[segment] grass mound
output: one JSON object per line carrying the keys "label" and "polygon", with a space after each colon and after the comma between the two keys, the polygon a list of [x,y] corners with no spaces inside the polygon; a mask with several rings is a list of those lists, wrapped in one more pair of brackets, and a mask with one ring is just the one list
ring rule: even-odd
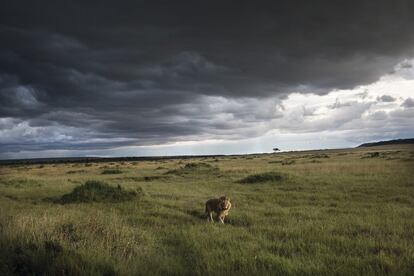
{"label": "grass mound", "polygon": [[125,201],[130,200],[138,196],[142,190],[138,191],[126,191],[119,185],[115,187],[109,185],[98,181],[88,181],[84,184],[76,187],[71,193],[63,195],[58,202],[63,204],[72,203],[102,202],[121,202]]}
{"label": "grass mound", "polygon": [[101,174],[119,174],[123,173],[123,171],[118,169],[106,169],[104,170],[103,170]]}
{"label": "grass mound", "polygon": [[240,180],[239,183],[246,184],[250,184],[268,182],[274,182],[283,180],[283,175],[277,172],[265,172],[267,173],[256,174],[250,175]]}
{"label": "grass mound", "polygon": [[166,174],[170,174],[183,175],[190,174],[211,173],[216,173],[220,170],[218,168],[207,163],[201,162],[195,163],[197,162],[191,162],[193,163],[188,163],[184,166],[178,169],[172,170],[167,171]]}

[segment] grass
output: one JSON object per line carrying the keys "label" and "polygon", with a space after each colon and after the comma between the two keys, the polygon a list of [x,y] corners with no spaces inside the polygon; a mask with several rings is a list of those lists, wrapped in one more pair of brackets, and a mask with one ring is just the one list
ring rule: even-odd
{"label": "grass", "polygon": [[[61,164],[9,166],[0,167],[0,275],[207,275],[214,274],[245,275],[412,275],[414,270],[414,148],[401,145],[357,149],[283,153],[184,160],[173,160],[94,164]],[[207,199],[225,194],[231,198],[232,206],[226,225],[208,223],[204,214],[204,204]],[[74,200],[69,204],[57,204],[47,198],[61,199],[65,196]],[[122,174],[102,174],[102,165],[107,170],[121,170]],[[118,193],[128,195],[126,200],[112,200]],[[82,171],[71,172],[78,166]]]}

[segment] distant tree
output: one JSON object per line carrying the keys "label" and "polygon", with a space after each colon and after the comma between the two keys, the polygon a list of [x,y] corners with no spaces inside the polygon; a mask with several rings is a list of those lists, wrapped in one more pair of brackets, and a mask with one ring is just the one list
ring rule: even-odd
{"label": "distant tree", "polygon": [[278,148],[273,148],[273,151],[278,152],[276,151],[280,151],[280,149]]}

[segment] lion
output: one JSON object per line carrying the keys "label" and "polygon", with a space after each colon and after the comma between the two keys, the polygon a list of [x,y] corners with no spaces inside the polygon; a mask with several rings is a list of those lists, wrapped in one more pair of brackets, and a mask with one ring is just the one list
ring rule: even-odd
{"label": "lion", "polygon": [[208,216],[208,221],[214,222],[212,213],[214,212],[217,214],[217,218],[219,219],[222,224],[224,224],[224,220],[228,213],[231,207],[230,198],[226,196],[221,196],[223,197],[217,198],[209,199],[206,203],[205,211]]}

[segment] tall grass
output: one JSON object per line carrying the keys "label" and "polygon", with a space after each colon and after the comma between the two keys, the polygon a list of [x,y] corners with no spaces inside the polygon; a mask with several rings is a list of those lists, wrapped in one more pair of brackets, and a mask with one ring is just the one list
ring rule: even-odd
{"label": "tall grass", "polygon": [[[308,275],[312,274],[369,275],[411,275],[414,270],[414,197],[413,148],[392,146],[366,149],[314,152],[280,153],[245,157],[184,160],[152,161],[133,164],[102,164],[108,168],[122,170],[122,174],[101,174],[102,170],[94,164],[82,168],[82,173],[66,173],[74,169],[71,164],[29,166],[23,175],[20,167],[0,167],[0,274],[84,275],[156,275],[160,274],[185,275],[227,274],[232,275]],[[61,205],[47,199],[71,195],[91,179],[101,184],[93,189],[93,194],[112,196],[118,192],[142,191],[124,201],[102,200],[75,200],[70,204]],[[208,223],[204,213],[205,200],[223,195],[231,196],[233,205],[226,225]],[[285,160],[296,160],[288,166],[281,164]],[[380,152],[368,159],[369,152]],[[239,182],[247,179],[248,184]]]}

